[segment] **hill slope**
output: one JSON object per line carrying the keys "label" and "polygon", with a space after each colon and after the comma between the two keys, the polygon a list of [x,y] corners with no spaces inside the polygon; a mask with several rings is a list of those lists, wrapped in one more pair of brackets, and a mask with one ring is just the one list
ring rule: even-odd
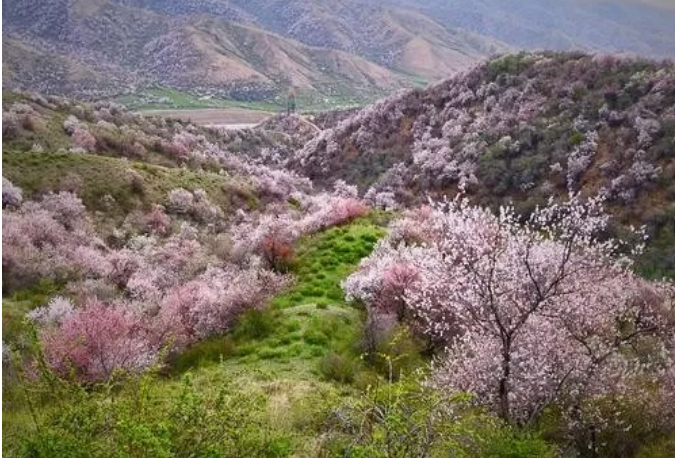
{"label": "hill slope", "polygon": [[564,196],[571,191],[589,195],[604,192],[624,224],[648,224],[656,237],[669,246],[671,268],[675,266],[672,250],[675,240],[675,72],[673,65],[637,60],[593,57],[581,54],[542,53],[505,57],[479,66],[471,71],[425,90],[414,90],[390,98],[368,107],[311,140],[291,161],[292,165],[317,182],[326,184],[340,178],[359,184],[363,190],[374,184],[373,192],[393,192],[401,203],[424,200],[425,195],[455,194],[461,186],[480,203],[497,205],[513,201],[524,211],[544,203],[552,195]]}

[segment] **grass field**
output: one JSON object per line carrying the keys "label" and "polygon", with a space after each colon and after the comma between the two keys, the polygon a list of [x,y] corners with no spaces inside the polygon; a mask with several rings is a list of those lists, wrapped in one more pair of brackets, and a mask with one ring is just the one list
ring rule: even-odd
{"label": "grass field", "polygon": [[[46,152],[42,153],[3,151],[3,175],[23,189],[25,198],[38,195],[46,191],[63,189],[75,181],[79,189],[78,193],[91,213],[101,212],[109,219],[123,219],[130,211],[148,209],[154,203],[165,204],[170,190],[182,188],[192,191],[200,188],[207,192],[209,198],[226,212],[232,209],[232,199],[237,199],[254,206],[258,203],[250,184],[234,177],[177,167],[168,167],[114,157],[110,157],[88,154],[56,153]],[[140,177],[140,182],[134,186],[134,177]],[[112,201],[105,196],[113,197]]]}

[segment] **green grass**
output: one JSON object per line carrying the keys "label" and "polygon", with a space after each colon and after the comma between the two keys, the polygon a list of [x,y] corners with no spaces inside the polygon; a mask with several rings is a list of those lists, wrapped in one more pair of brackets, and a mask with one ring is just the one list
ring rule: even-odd
{"label": "green grass", "polygon": [[[65,113],[38,108],[37,112],[45,112],[45,118],[39,121],[35,131],[30,131],[23,129],[19,137],[11,139],[3,139],[3,150],[7,150],[30,151],[34,145],[40,145],[44,150],[51,151],[55,151],[61,148],[68,149],[71,145],[71,141],[63,127],[63,123],[67,116]],[[19,99],[20,103],[25,100]]]}
{"label": "green grass", "polygon": [[[148,90],[137,95],[132,94],[122,96],[117,100],[131,109],[140,110],[175,109],[229,108],[240,108],[252,110],[277,112],[283,108],[282,104],[269,101],[242,101],[230,99],[221,99],[217,98],[207,99],[202,99],[185,92],[169,88],[158,88]],[[165,98],[169,100],[169,103],[161,104],[147,104],[143,99],[148,96],[156,98]]]}
{"label": "green grass", "polygon": [[[41,193],[60,190],[66,182],[74,177],[82,183],[78,193],[89,210],[93,212],[102,211],[108,216],[122,217],[132,210],[149,207],[153,203],[166,203],[167,195],[170,190],[181,187],[192,191],[198,188],[204,189],[212,201],[220,206],[226,212],[232,205],[232,197],[237,197],[253,206],[257,205],[257,200],[250,185],[242,180],[217,174],[175,167],[171,168],[117,158],[87,154],[57,153],[36,153],[9,151],[4,151],[2,159],[3,165],[3,175],[24,191],[24,197],[28,197]],[[143,178],[142,190],[135,189],[131,186],[133,171]],[[103,198],[106,194],[116,199],[112,209],[105,204]]]}
{"label": "green grass", "polygon": [[293,268],[296,279],[296,283],[293,288],[273,301],[273,308],[283,308],[300,304],[323,304],[330,305],[343,303],[343,293],[339,283],[354,270],[362,258],[370,254],[377,240],[383,236],[383,230],[371,221],[367,220],[361,220],[350,225],[332,228],[322,233],[309,237],[302,241],[298,248]]}
{"label": "green grass", "polygon": [[[267,100],[253,100],[249,101],[219,98],[203,99],[179,90],[168,88],[154,88],[135,94],[129,94],[121,96],[117,100],[129,108],[140,111],[170,109],[238,108],[276,113],[286,109],[286,97],[282,94]],[[379,98],[388,95],[384,93],[364,95],[357,95],[347,88],[341,93],[333,94],[329,96],[313,92],[299,92],[296,97],[298,111],[302,113],[312,113],[331,110],[360,107],[373,102]],[[145,100],[148,96],[154,98],[168,98],[168,103],[161,104],[157,103],[149,104]]]}
{"label": "green grass", "polygon": [[235,367],[245,367],[254,372],[261,370],[271,370],[308,381],[317,379],[321,358],[332,352],[351,353],[358,358],[358,350],[355,346],[360,336],[363,322],[363,311],[345,303],[340,282],[356,268],[361,258],[368,255],[376,242],[384,233],[383,229],[370,219],[362,219],[345,226],[332,228],[322,233],[307,237],[299,242],[295,261],[292,268],[295,278],[293,286],[272,301],[268,309],[246,313],[231,333],[196,345],[172,361],[170,372],[176,374],[223,360],[223,365]]}

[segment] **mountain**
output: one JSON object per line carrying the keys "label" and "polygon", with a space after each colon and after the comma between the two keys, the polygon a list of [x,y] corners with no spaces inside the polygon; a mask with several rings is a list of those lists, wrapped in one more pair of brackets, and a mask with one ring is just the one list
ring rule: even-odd
{"label": "mountain", "polygon": [[592,56],[580,53],[553,53],[548,52],[503,57],[480,65],[470,72],[451,78],[424,90],[412,90],[376,103],[324,130],[291,158],[288,164],[320,184],[328,185],[338,178],[357,184],[371,195],[389,192],[404,204],[424,201],[427,196],[453,195],[463,188],[473,199],[483,204],[495,206],[511,203],[525,213],[544,204],[552,196],[566,196],[570,191],[589,195],[604,194],[623,225],[648,225],[654,239],[670,247],[663,251],[670,269],[675,268],[675,159],[675,70],[674,64],[636,59]]}
{"label": "mountain", "polygon": [[417,8],[423,13],[434,18],[448,28],[459,28],[499,40],[519,49],[538,50],[580,50],[618,53],[631,53],[659,58],[666,57],[675,57],[675,3],[668,0],[473,0],[469,2],[462,0],[429,0],[422,2],[415,0],[367,0],[372,5],[399,5],[403,7]]}
{"label": "mountain", "polygon": [[394,8],[369,7],[352,0],[314,2],[305,0],[289,2],[194,1],[108,0],[82,1],[30,1],[21,0],[5,7],[3,43],[8,50],[2,66],[9,75],[3,82],[8,87],[17,87],[45,92],[101,96],[137,92],[141,87],[167,87],[195,94],[247,100],[271,99],[292,88],[302,94],[325,97],[351,97],[371,99],[421,80],[437,79],[469,66],[488,55],[508,49],[497,42],[445,27],[420,13]]}
{"label": "mountain", "polygon": [[288,90],[293,89],[306,101],[341,100],[346,104],[370,101],[398,89],[443,79],[493,55],[516,49],[578,50],[638,55],[659,58],[675,56],[675,6],[663,0],[441,0],[153,0],[20,0],[12,2],[5,0],[3,44],[8,51],[3,61],[5,87],[98,98],[126,94],[153,95],[146,90],[167,88],[200,97],[282,102]]}

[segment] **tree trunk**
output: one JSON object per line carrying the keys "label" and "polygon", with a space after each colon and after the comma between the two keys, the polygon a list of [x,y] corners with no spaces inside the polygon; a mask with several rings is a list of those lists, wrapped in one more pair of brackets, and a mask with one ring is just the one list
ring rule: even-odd
{"label": "tree trunk", "polygon": [[510,374],[510,345],[506,344],[504,349],[502,363],[502,376],[499,382],[499,407],[500,417],[507,422],[511,421],[510,415],[509,394],[509,389],[508,385]]}

